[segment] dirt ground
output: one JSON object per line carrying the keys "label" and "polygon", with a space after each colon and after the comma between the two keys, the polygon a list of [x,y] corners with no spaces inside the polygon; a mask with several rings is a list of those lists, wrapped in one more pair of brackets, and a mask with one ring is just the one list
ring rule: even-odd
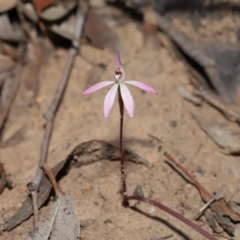
{"label": "dirt ground", "polygon": [[[120,40],[121,46],[121,57],[126,73],[126,79],[137,79],[157,89],[159,96],[144,92],[134,87],[129,87],[133,95],[135,104],[135,113],[132,119],[125,115],[124,124],[124,147],[137,153],[146,159],[153,165],[149,168],[130,162],[126,162],[127,190],[131,195],[138,184],[142,187],[144,196],[159,201],[189,219],[204,205],[196,188],[185,180],[165,162],[164,152],[167,151],[176,157],[198,180],[210,193],[215,193],[222,189],[226,190],[223,197],[240,202],[240,190],[238,184],[240,180],[240,160],[238,156],[224,155],[221,150],[201,129],[190,113],[192,113],[222,122],[228,122],[219,112],[205,103],[201,107],[197,107],[181,98],[177,90],[180,85],[190,89],[189,80],[192,77],[182,62],[167,45],[162,33],[156,34],[159,42],[158,47],[145,40],[141,24],[130,20],[125,24],[115,26],[114,30]],[[91,240],[96,239],[106,240],[111,239],[137,239],[156,240],[168,235],[173,234],[172,240],[189,239],[199,240],[204,238],[181,222],[152,206],[141,203],[137,206],[140,212],[121,207],[121,193],[119,165],[118,161],[113,162],[106,159],[80,168],[74,168],[64,177],[60,181],[60,185],[63,191],[69,195],[74,203],[81,223],[81,239]],[[116,101],[108,119],[103,117],[103,99],[109,88],[103,89],[93,94],[82,97],[82,92],[93,83],[88,82],[89,72],[93,68],[93,64],[105,64],[106,68],[100,77],[100,81],[112,79],[112,73],[114,69],[114,54],[107,49],[103,50],[84,45],[81,48],[81,54],[76,57],[69,83],[55,121],[48,157],[48,165],[52,167],[67,156],[76,145],[93,139],[102,140],[118,146],[119,128],[119,113]],[[26,103],[26,90],[22,86],[13,106],[5,128],[4,139],[6,139],[21,126],[25,126],[25,139],[19,144],[15,146],[1,149],[1,160],[14,185],[12,190],[5,189],[0,198],[0,218],[2,224],[13,216],[27,197],[26,186],[34,177],[39,156],[45,121],[42,116],[48,108],[65,64],[69,51],[65,49],[58,49],[41,69],[39,93],[37,99],[37,104],[30,106]],[[5,232],[0,236],[0,240],[14,240],[23,239],[33,226],[32,217],[10,232]],[[40,214],[41,219],[47,215],[54,200],[53,196],[48,203],[41,209]],[[201,217],[196,223],[212,234],[212,230],[207,224],[205,218]],[[159,138],[161,142],[149,136],[149,134]],[[238,127],[233,124],[233,128],[237,131]],[[221,240],[226,238],[217,236]]]}

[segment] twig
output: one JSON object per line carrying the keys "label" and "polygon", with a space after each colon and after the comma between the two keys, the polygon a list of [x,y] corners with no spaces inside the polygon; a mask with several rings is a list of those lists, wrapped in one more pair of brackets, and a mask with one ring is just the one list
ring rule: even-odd
{"label": "twig", "polygon": [[164,236],[159,238],[158,240],[165,240],[173,237],[173,234],[169,234],[171,235]]}
{"label": "twig", "polygon": [[52,171],[50,167],[46,164],[44,164],[43,168],[47,175],[52,185],[57,196],[60,196],[58,195],[62,194],[62,192],[58,184]]}
{"label": "twig", "polygon": [[[189,182],[193,184],[198,190],[204,202],[206,202],[210,201],[213,197],[205,188],[201,186],[201,185],[185,168],[174,159],[171,155],[166,152],[164,154],[168,159],[170,164],[178,171],[181,170],[179,171],[183,172]],[[233,220],[234,221],[240,221],[240,215],[232,210],[227,205],[220,201],[217,200],[210,205],[210,206],[213,211],[217,213],[218,213],[219,216],[227,216]]]}
{"label": "twig", "polygon": [[190,219],[191,221],[195,220],[201,216],[202,214],[206,209],[207,208],[217,199],[222,192],[222,190],[221,190],[216,194],[214,195],[212,199],[211,199],[205,204],[204,205],[202,208],[200,208],[198,212]]}
{"label": "twig", "polygon": [[16,95],[19,88],[20,82],[19,74],[20,68],[19,64],[17,67],[15,78],[15,82],[13,86],[9,97],[4,110],[0,116],[0,132],[2,131],[3,127],[4,124],[9,113]]}
{"label": "twig", "polygon": [[38,195],[37,191],[33,191],[32,193],[31,191],[32,201],[34,216],[33,215],[34,219],[34,226],[36,226],[36,225],[39,220],[39,213],[38,208],[39,204],[38,203]]}
{"label": "twig", "polygon": [[[52,102],[48,110],[44,115],[44,117],[46,120],[46,127],[42,143],[38,167],[36,174],[33,180],[28,186],[30,192],[32,196],[38,191],[39,187],[41,181],[43,176],[43,172],[42,168],[46,162],[49,145],[52,133],[55,116],[66,88],[67,84],[73,64],[75,56],[76,56],[80,47],[79,41],[75,40],[72,43],[72,48],[70,49],[68,59],[61,79],[60,79],[58,87],[56,91]],[[87,3],[84,1],[79,1],[79,4],[76,16],[75,39],[79,39],[82,33],[84,23],[87,10]],[[37,215],[38,210],[34,211],[34,215]],[[39,208],[35,207],[34,210]]]}
{"label": "twig", "polygon": [[239,112],[233,110],[229,104],[227,104],[224,102],[218,97],[201,87],[194,91],[194,93],[195,95],[202,98],[203,99],[208,103],[223,113],[228,120],[240,123],[240,113],[237,113]]}

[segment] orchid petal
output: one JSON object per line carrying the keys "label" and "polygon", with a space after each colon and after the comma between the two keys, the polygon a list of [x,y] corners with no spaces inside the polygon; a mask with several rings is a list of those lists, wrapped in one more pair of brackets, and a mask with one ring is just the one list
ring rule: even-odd
{"label": "orchid petal", "polygon": [[115,69],[122,69],[122,64],[120,58],[119,52],[116,52],[115,59]]}
{"label": "orchid petal", "polygon": [[149,86],[139,81],[133,80],[127,80],[129,81],[125,81],[123,82],[127,83],[131,85],[133,85],[143,90],[156,94],[158,94],[158,92],[156,90]]}
{"label": "orchid petal", "polygon": [[129,90],[126,85],[125,85],[124,82],[120,83],[121,97],[122,95],[123,102],[126,109],[130,117],[133,117],[134,111],[134,103],[133,98]]}
{"label": "orchid petal", "polygon": [[106,96],[105,95],[104,106],[104,115],[106,119],[109,115],[110,111],[112,108],[115,98],[118,88],[119,84],[115,83],[112,87],[108,92]]}
{"label": "orchid petal", "polygon": [[84,95],[89,94],[98,90],[104,87],[114,83],[114,81],[105,81],[98,83],[92,86],[86,90],[84,91],[82,95]]}

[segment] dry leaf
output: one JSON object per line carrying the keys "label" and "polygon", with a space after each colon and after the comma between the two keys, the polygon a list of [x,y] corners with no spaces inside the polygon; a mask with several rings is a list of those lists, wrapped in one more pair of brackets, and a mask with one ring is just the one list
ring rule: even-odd
{"label": "dry leaf", "polygon": [[34,8],[34,7],[31,2],[27,2],[25,3],[19,2],[19,5],[18,5],[21,12],[23,12],[29,19],[35,23],[39,22],[38,21],[38,16]]}
{"label": "dry leaf", "polygon": [[224,153],[229,154],[239,154],[240,152],[240,133],[233,132],[229,130],[224,126],[219,124],[213,123],[211,123],[197,116],[192,114],[194,118],[202,129],[217,145],[224,149]]}
{"label": "dry leaf", "polygon": [[50,6],[56,2],[56,0],[32,0],[34,6],[38,14],[44,9]]}
{"label": "dry leaf", "polygon": [[80,223],[77,216],[74,205],[69,196],[63,194],[59,194],[57,201],[53,205],[51,209],[50,215],[46,218],[38,222],[36,226],[23,240],[57,240],[61,239],[76,240],[80,237]]}
{"label": "dry leaf", "polygon": [[37,223],[37,225],[28,235],[24,240],[57,240],[61,239],[68,240],[76,240],[80,238],[80,225],[74,205],[70,198],[65,194],[62,191],[58,185],[51,169],[46,165],[44,165],[44,169],[54,189],[57,196],[57,201],[52,205],[51,212],[47,219],[45,219]]}
{"label": "dry leaf", "polygon": [[80,224],[74,205],[72,201],[68,196],[64,194],[61,194],[57,197],[59,197],[58,202],[59,200],[59,207],[57,215],[53,226],[52,231],[50,238],[50,240],[57,240],[61,239],[76,240],[80,238]]}
{"label": "dry leaf", "polygon": [[76,7],[77,3],[75,0],[67,0],[64,5],[60,2],[58,2],[55,4],[42,11],[40,15],[41,18],[47,21],[55,21],[60,19],[64,17]]}
{"label": "dry leaf", "polygon": [[178,86],[177,89],[178,92],[184,99],[193,103],[197,106],[201,105],[202,101],[202,99],[196,96],[195,96],[185,88],[182,86]]}
{"label": "dry leaf", "polygon": [[74,39],[74,31],[76,19],[73,15],[66,20],[64,21],[60,24],[55,24],[50,27],[49,30],[67,39],[71,41]]}
{"label": "dry leaf", "polygon": [[26,38],[22,30],[19,25],[15,25],[11,23],[9,19],[7,14],[3,14],[1,15],[0,16],[0,39],[5,41],[22,42],[26,40]]}
{"label": "dry leaf", "polygon": [[0,0],[0,13],[6,12],[7,11],[15,7],[16,7],[18,1],[16,0]]}
{"label": "dry leaf", "polygon": [[49,216],[44,219],[39,221],[33,230],[29,232],[29,234],[23,239],[26,240],[48,240],[56,217],[57,216],[60,205],[59,200],[52,205],[51,210]]}
{"label": "dry leaf", "polygon": [[117,36],[112,29],[108,27],[104,21],[92,10],[90,9],[87,16],[85,24],[84,34],[83,35],[89,38],[94,46],[98,46],[104,48],[108,48],[115,53],[116,51],[120,51],[121,47],[120,42]]}

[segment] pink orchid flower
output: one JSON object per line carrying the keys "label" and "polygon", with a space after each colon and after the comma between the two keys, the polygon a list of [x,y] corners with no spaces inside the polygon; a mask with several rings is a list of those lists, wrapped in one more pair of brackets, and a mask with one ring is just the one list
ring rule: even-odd
{"label": "pink orchid flower", "polygon": [[124,105],[130,117],[133,117],[134,111],[134,103],[133,98],[130,92],[125,83],[136,86],[137,87],[143,90],[156,94],[158,94],[156,90],[149,86],[139,81],[133,80],[124,80],[125,78],[125,72],[123,68],[122,64],[120,60],[120,56],[118,52],[117,51],[115,58],[115,72],[113,73],[114,81],[104,81],[96,84],[89,88],[83,92],[83,95],[86,95],[96,91],[106,86],[113,84],[112,88],[110,89],[105,97],[104,104],[104,115],[106,119],[109,115],[110,111],[112,108],[118,89],[119,88]]}

